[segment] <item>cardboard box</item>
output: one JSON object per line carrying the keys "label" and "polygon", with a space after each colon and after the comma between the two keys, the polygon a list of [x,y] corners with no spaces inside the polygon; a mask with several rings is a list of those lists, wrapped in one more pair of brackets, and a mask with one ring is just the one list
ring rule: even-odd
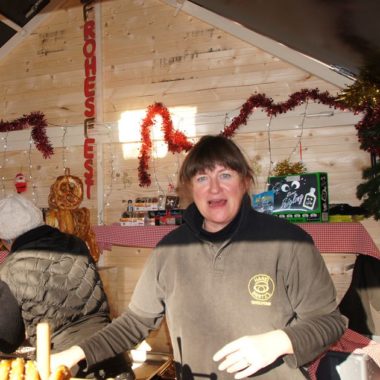
{"label": "cardboard box", "polygon": [[155,210],[159,210],[159,209],[163,208],[162,201],[163,200],[157,197],[138,197],[137,199],[136,197],[133,207],[133,211],[136,212],[143,212]]}
{"label": "cardboard box", "polygon": [[271,214],[273,213],[274,197],[274,192],[272,191],[266,191],[256,194],[252,195],[252,207],[258,212]]}
{"label": "cardboard box", "polygon": [[182,218],[184,209],[167,209],[169,210],[165,210],[151,211],[150,213],[152,218],[154,218],[155,223],[153,224],[158,225],[178,225],[182,224],[183,220]]}
{"label": "cardboard box", "polygon": [[316,173],[307,173],[296,175],[270,177],[268,189],[274,191],[274,201],[273,214],[294,222],[328,222],[328,178],[327,173],[320,172]]}

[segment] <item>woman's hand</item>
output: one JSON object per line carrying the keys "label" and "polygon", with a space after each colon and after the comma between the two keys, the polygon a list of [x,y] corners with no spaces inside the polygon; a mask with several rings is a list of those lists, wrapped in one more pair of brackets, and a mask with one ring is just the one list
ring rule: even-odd
{"label": "woman's hand", "polygon": [[62,351],[58,353],[52,354],[50,358],[50,362],[51,372],[55,372],[53,371],[58,368],[60,365],[64,365],[70,369],[81,360],[85,359],[85,355],[82,349],[78,346],[72,346],[72,347],[64,351]]}
{"label": "woman's hand", "polygon": [[285,354],[289,354],[293,353],[292,343],[286,333],[281,330],[277,330],[258,335],[245,336],[227,344],[214,355],[213,361],[221,361],[218,368],[221,371],[225,370],[229,373],[235,373],[235,379],[240,379],[251,375],[274,362],[279,357]]}

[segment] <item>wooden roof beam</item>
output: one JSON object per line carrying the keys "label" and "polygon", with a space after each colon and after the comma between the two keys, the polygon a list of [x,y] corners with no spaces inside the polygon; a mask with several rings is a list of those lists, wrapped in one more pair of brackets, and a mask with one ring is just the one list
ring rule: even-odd
{"label": "wooden roof beam", "polygon": [[303,54],[269,38],[255,32],[234,21],[228,19],[186,0],[162,0],[167,4],[175,8],[174,16],[180,11],[185,12],[207,23],[255,46],[293,65],[343,89],[352,84],[354,79],[341,73],[335,68],[304,54]]}
{"label": "wooden roof beam", "polygon": [[22,27],[17,24],[8,18],[4,15],[0,13],[0,22],[1,22],[17,32],[21,32],[22,31]]}
{"label": "wooden roof beam", "polygon": [[[0,15],[1,18],[0,20],[9,26],[18,32],[8,40],[0,49],[0,60],[7,56],[9,52],[13,50],[22,40],[32,33],[36,28],[39,25],[49,17],[51,12],[58,8],[64,4],[66,0],[52,0],[22,28],[18,26],[16,30],[16,24],[2,15]],[[14,25],[12,27],[8,22]],[[8,20],[7,23],[3,20]]]}

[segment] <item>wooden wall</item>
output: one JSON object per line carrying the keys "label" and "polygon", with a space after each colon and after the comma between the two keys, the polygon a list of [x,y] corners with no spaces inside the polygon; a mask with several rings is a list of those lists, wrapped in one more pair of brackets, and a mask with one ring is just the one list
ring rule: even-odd
{"label": "wooden wall", "polygon": [[[133,158],[125,159],[122,155],[122,145],[118,138],[118,121],[124,111],[144,110],[155,101],[163,102],[180,119],[181,113],[174,107],[192,107],[195,111],[194,128],[189,137],[193,139],[207,133],[217,133],[236,116],[242,104],[255,92],[263,93],[277,101],[283,101],[292,93],[303,88],[318,88],[336,94],[339,89],[231,35],[156,0],[143,1],[113,0],[100,3],[101,59],[102,71],[99,75],[102,117],[93,132],[97,140],[97,163],[95,178],[104,181],[99,194],[94,191],[90,200],[86,199],[83,204],[93,209],[93,220],[97,221],[98,196],[103,196],[105,201],[104,220],[107,224],[116,221],[124,209],[126,200],[137,196],[167,192],[169,183],[175,181],[175,175],[183,156],[170,154],[160,160],[154,156],[150,164],[153,182],[151,188],[140,188],[137,176],[138,150]],[[53,12],[49,18],[0,62],[0,118],[7,122],[34,111],[43,111],[49,124],[48,133],[55,148],[55,156],[45,161],[37,150],[30,151],[30,131],[1,133],[2,192],[12,190],[15,173],[22,171],[30,178],[28,196],[36,198],[39,205],[46,206],[50,183],[68,166],[74,175],[83,176],[83,101],[83,18],[81,5],[76,1],[68,0],[60,10]],[[329,108],[311,102],[272,120],[269,127],[269,118],[259,109],[251,116],[247,125],[240,128],[234,138],[247,153],[258,174],[256,191],[264,190],[269,167],[288,156],[295,161],[300,160],[297,143],[302,132],[303,160],[309,171],[328,171],[330,182],[330,201],[358,204],[355,192],[363,167],[369,165],[369,155],[359,149],[354,125],[360,117],[336,110],[332,116],[317,116]],[[174,125],[178,130],[182,128],[183,120]],[[305,110],[308,116],[300,129]],[[138,123],[124,128],[140,128]]]}
{"label": "wooden wall", "polygon": [[[93,224],[99,221],[107,223],[117,222],[126,205],[127,200],[146,195],[168,194],[170,185],[176,181],[176,175],[184,154],[171,154],[159,159],[154,152],[150,164],[153,185],[147,188],[140,188],[138,178],[138,149],[130,159],[123,156],[123,142],[119,141],[119,120],[125,111],[144,110],[154,102],[161,102],[171,110],[176,127],[180,130],[189,121],[194,128],[187,135],[193,141],[206,133],[217,133],[237,115],[242,104],[254,93],[263,93],[277,102],[286,100],[290,94],[304,88],[317,88],[335,95],[341,89],[213,26],[201,21],[158,0],[109,0],[100,3],[99,43],[97,47],[100,56],[101,70],[98,74],[98,121],[92,133],[97,142],[94,164],[96,187],[90,199],[85,199],[82,205],[91,208]],[[79,1],[67,0],[61,9],[51,13],[50,17],[0,61],[0,120],[10,121],[34,111],[44,112],[48,123],[48,135],[55,149],[54,156],[45,160],[30,142],[30,130],[0,134],[0,197],[14,190],[15,173],[22,172],[28,177],[28,190],[26,195],[42,207],[46,207],[49,188],[57,176],[62,175],[65,167],[69,167],[73,175],[83,177],[84,105],[83,84],[84,74],[82,6]],[[360,203],[355,194],[363,168],[370,165],[369,155],[360,149],[354,125],[361,117],[347,112],[333,111],[322,105],[310,102],[272,120],[261,110],[257,110],[237,132],[234,139],[246,153],[256,173],[256,193],[265,190],[268,173],[275,163],[285,158],[300,161],[299,142],[302,142],[302,159],[309,171],[328,171],[330,203],[348,203],[355,206]],[[139,258],[131,269],[124,268],[117,275],[116,287],[110,290],[110,297],[118,297],[114,290],[130,278],[133,282],[144,261]],[[118,263],[118,255],[124,254],[119,250],[102,258],[105,267],[125,267],[129,265]],[[363,222],[379,247],[378,223],[370,219]],[[184,115],[176,106],[194,110],[194,116]],[[140,126],[131,122],[122,128],[131,128],[127,135]],[[130,284],[129,290],[123,290],[123,297],[128,297],[134,285]],[[116,308],[125,303],[125,299],[116,299]]]}
{"label": "wooden wall", "polygon": [[[118,247],[114,246],[111,251],[105,252],[101,259],[102,262],[100,272],[111,307],[111,312],[114,317],[120,315],[127,307],[131,298],[133,290],[140,275],[143,267],[152,249],[148,248]],[[172,349],[169,335],[166,323],[165,318],[159,329],[151,332],[146,342],[154,352],[171,353]]]}

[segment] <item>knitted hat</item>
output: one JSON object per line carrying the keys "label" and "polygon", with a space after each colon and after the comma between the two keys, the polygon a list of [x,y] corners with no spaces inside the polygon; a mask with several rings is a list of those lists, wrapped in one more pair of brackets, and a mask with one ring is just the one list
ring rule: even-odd
{"label": "knitted hat", "polygon": [[31,202],[19,194],[14,194],[0,200],[0,238],[7,240],[15,239],[22,234],[43,224],[44,224],[42,211]]}

